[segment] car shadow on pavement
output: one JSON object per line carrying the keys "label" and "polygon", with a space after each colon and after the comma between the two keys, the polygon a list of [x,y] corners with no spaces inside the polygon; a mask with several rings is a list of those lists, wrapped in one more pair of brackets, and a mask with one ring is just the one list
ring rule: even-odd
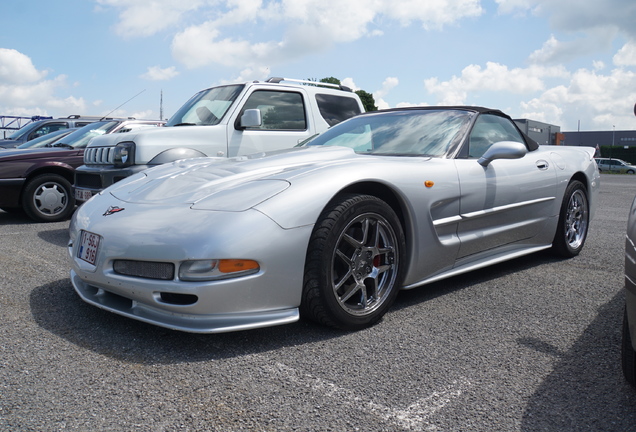
{"label": "car shadow on pavement", "polygon": [[636,430],[636,391],[627,384],[623,376],[620,363],[621,326],[623,315],[624,297],[622,291],[609,302],[600,307],[596,317],[567,352],[563,352],[547,343],[533,338],[522,338],[517,341],[522,348],[531,349],[553,356],[558,359],[553,371],[544,379],[535,393],[531,396],[522,419],[521,431],[632,431]]}
{"label": "car shadow on pavement", "polygon": [[47,231],[42,231],[38,232],[38,237],[48,243],[65,248],[68,244],[68,238],[69,240],[68,232],[68,228],[62,229],[55,229]]}
{"label": "car shadow on pavement", "polygon": [[456,291],[460,291],[472,286],[526,270],[535,267],[543,265],[562,261],[563,259],[555,256],[549,252],[539,252],[480,269],[475,270],[433,283],[412,289],[400,292],[391,310],[398,310],[412,306]]}
{"label": "car shadow on pavement", "polygon": [[0,225],[10,225],[29,224],[36,223],[28,217],[27,218],[26,214],[20,211],[17,211],[9,213],[2,210],[0,210]]}
{"label": "car shadow on pavement", "polygon": [[[30,308],[35,321],[43,328],[77,345],[98,353],[131,363],[172,363],[213,360],[275,350],[283,347],[300,345],[339,337],[351,333],[326,327],[304,320],[292,324],[238,332],[215,334],[194,334],[170,330],[141,322],[103,310],[82,301],[73,289],[69,279],[63,279],[34,289],[30,296]],[[460,290],[484,280],[489,280],[555,259],[548,255],[537,254],[529,261],[513,260],[514,265],[500,265],[472,272],[469,276],[458,276],[446,282],[439,282],[420,289],[403,292],[389,312],[421,303],[456,290]],[[59,243],[60,234],[52,231],[51,240]]]}
{"label": "car shadow on pavement", "polygon": [[349,333],[325,327],[305,321],[280,326],[236,332],[216,334],[197,334],[175,331],[148,324],[115,314],[85,303],[75,292],[69,279],[63,279],[33,289],[30,295],[30,307],[33,318],[40,327],[76,345],[100,354],[129,363],[150,364],[171,364],[175,363],[205,361],[235,357],[275,350],[283,347],[300,345],[338,337]]}

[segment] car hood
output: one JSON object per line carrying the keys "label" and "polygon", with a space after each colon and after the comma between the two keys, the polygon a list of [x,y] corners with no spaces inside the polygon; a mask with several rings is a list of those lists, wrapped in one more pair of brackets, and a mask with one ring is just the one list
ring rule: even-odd
{"label": "car hood", "polygon": [[[114,185],[106,191],[123,202],[166,205],[185,204],[198,204],[194,207],[208,209],[203,201],[211,202],[209,198],[214,197],[214,209],[225,210],[230,208],[238,210],[253,206],[286,189],[294,176],[328,165],[340,163],[353,158],[368,157],[355,154],[351,149],[340,147],[310,147],[299,149],[290,149],[277,152],[231,158],[200,158],[183,160],[153,168]],[[229,202],[227,206],[218,204],[225,201]],[[237,205],[239,199],[243,204]]]}
{"label": "car hood", "polygon": [[23,143],[23,141],[21,141],[10,139],[4,139],[0,140],[0,148],[13,148]]}
{"label": "car hood", "polygon": [[45,147],[47,148],[25,149],[12,149],[0,150],[0,162],[15,161],[23,160],[44,159],[61,155],[64,152],[77,153],[84,149],[71,149],[63,147]]}

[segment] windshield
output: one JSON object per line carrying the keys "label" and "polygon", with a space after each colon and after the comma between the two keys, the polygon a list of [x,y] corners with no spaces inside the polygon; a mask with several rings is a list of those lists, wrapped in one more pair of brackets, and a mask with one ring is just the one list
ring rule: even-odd
{"label": "windshield", "polygon": [[94,137],[109,133],[121,122],[118,121],[102,121],[89,124],[49,145],[55,147],[59,146],[62,147],[85,148]]}
{"label": "windshield", "polygon": [[21,138],[23,136],[29,133],[41,124],[42,123],[37,121],[28,124],[15,132],[14,132],[5,139],[10,140],[17,140]]}
{"label": "windshield", "polygon": [[166,126],[209,125],[214,125],[218,124],[229,108],[244,88],[244,85],[232,85],[228,86],[216,87],[199,92],[195,95],[187,102],[171,117]]}
{"label": "windshield", "polygon": [[49,143],[53,143],[58,140],[67,135],[79,129],[77,128],[73,128],[69,129],[62,129],[47,134],[31,140],[24,143],[17,147],[21,149],[28,148],[38,148],[47,146]]}
{"label": "windshield", "polygon": [[353,118],[337,125],[307,143],[307,146],[342,146],[352,148],[356,153],[403,156],[446,156],[463,136],[472,118],[475,114],[469,111],[457,110],[406,110],[399,111],[369,114]]}

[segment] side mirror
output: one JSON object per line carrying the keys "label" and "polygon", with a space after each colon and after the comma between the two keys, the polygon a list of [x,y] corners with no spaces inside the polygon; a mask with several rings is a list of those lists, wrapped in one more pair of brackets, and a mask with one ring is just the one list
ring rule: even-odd
{"label": "side mirror", "polygon": [[262,124],[262,115],[260,109],[246,109],[240,119],[240,127],[243,128],[260,127]]}
{"label": "side mirror", "polygon": [[528,151],[525,145],[519,142],[505,141],[494,143],[479,159],[478,163],[486,168],[493,160],[500,159],[519,159],[526,155]]}

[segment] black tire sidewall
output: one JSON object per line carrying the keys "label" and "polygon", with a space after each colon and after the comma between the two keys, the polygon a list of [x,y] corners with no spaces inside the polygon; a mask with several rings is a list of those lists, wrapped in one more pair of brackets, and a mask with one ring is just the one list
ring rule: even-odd
{"label": "black tire sidewall", "polygon": [[[560,210],[558,224],[553,243],[553,251],[559,255],[568,258],[578,255],[585,245],[589,230],[589,200],[587,190],[583,183],[577,180],[573,180],[569,184],[566,189],[562,202]],[[568,243],[566,237],[566,212],[567,214],[570,199],[577,190],[581,190],[585,196],[587,209],[586,214],[586,231],[582,243],[576,248],[572,248]]]}
{"label": "black tire sidewall", "polygon": [[[321,268],[308,268],[308,273],[312,273],[311,277],[318,281],[317,289],[325,312],[329,315],[329,319],[320,321],[336,327],[348,330],[355,330],[367,327],[380,320],[394,301],[403,277],[405,248],[405,239],[402,227],[399,219],[392,208],[376,197],[365,195],[345,195],[331,203],[321,215],[314,231],[327,228],[324,223],[330,224],[328,234],[320,244],[319,249]],[[385,219],[394,231],[397,243],[397,258],[398,266],[395,282],[381,305],[368,315],[359,316],[350,314],[342,308],[332,290],[332,261],[333,252],[343,231],[354,218],[361,214],[376,214]],[[332,225],[327,221],[333,220]]]}
{"label": "black tire sidewall", "polygon": [[[72,187],[70,182],[62,176],[57,174],[41,174],[28,181],[23,191],[22,198],[22,202],[23,208],[27,215],[32,219],[41,222],[55,222],[67,219],[73,211],[75,204],[75,200],[72,194]],[[48,215],[41,212],[34,204],[34,195],[41,185],[47,183],[55,183],[60,185],[64,190],[67,195],[67,204],[63,211],[54,215]]]}
{"label": "black tire sidewall", "polygon": [[623,320],[622,331],[621,356],[621,365],[624,376],[628,383],[635,387],[636,387],[636,353],[634,350],[629,330],[627,314],[625,309]]}

